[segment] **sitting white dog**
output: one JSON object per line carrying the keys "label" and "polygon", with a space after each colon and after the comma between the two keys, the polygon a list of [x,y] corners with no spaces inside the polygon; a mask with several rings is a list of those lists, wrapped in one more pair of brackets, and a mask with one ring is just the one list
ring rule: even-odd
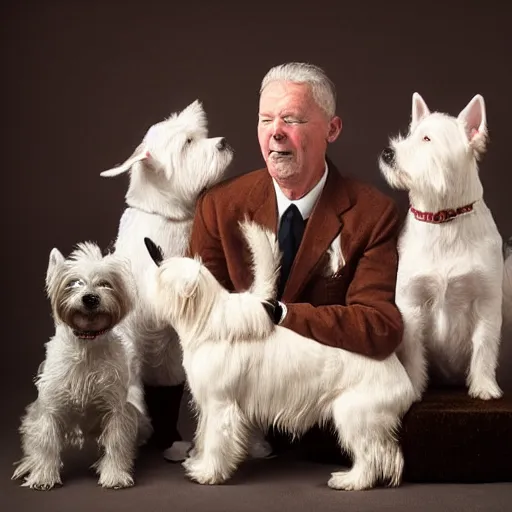
{"label": "sitting white dog", "polygon": [[489,209],[483,198],[483,187],[479,178],[478,161],[485,151],[487,139],[486,111],[483,97],[477,94],[456,118],[440,112],[431,113],[421,96],[415,92],[412,101],[412,119],[407,137],[390,138],[390,147],[383,150],[379,162],[382,173],[390,186],[408,191],[411,204],[399,242],[399,261],[396,300],[404,319],[405,331],[398,353],[414,385],[418,400],[427,387],[429,375],[444,384],[468,385],[470,396],[482,399],[499,398],[503,393],[495,380],[502,324],[502,293],[503,271],[502,240]]}
{"label": "sitting white dog", "polygon": [[142,389],[131,371],[131,351],[112,330],[132,309],[136,300],[134,281],[127,263],[112,255],[103,257],[98,246],[92,243],[81,243],[66,260],[56,248],[51,251],[47,272],[46,283],[55,323],[55,334],[46,345],[46,358],[40,366],[36,382],[39,397],[28,406],[21,426],[23,457],[13,475],[14,479],[26,476],[24,486],[41,490],[48,490],[61,483],[61,452],[69,444],[82,447],[84,441],[91,436],[104,451],[96,466],[99,476],[99,484],[108,488],[122,488],[134,485],[132,473],[137,445],[145,440],[152,430],[145,414]]}
{"label": "sitting white dog", "polygon": [[243,293],[228,293],[197,258],[163,258],[154,243],[146,237],[145,242],[157,265],[152,284],[155,314],[173,324],[180,336],[188,382],[198,413],[194,453],[184,463],[188,477],[202,484],[218,484],[227,480],[246,456],[250,434],[256,429],[266,431],[271,425],[295,435],[301,435],[313,426],[332,420],[339,435],[341,445],[354,457],[354,464],[350,471],[333,473],[327,485],[334,489],[359,490],[370,488],[380,481],[394,487],[400,483],[403,469],[403,456],[395,435],[403,416],[413,402],[413,388],[402,365],[394,355],[383,361],[377,361],[343,350],[323,345],[280,326],[275,326],[262,303],[274,297],[280,258],[278,244],[274,234],[246,220],[241,226],[254,261],[254,281],[251,290]]}
{"label": "sitting white dog", "polygon": [[[150,311],[150,305],[153,299],[146,287],[148,269],[152,269],[152,263],[143,243],[143,236],[149,236],[162,248],[166,256],[181,256],[186,254],[196,201],[201,192],[221,180],[233,157],[234,152],[223,137],[208,138],[207,118],[201,103],[197,100],[183,110],[152,126],[132,155],[122,164],[112,169],[102,172],[101,176],[109,177],[130,171],[130,182],[126,197],[127,206],[121,218],[115,246],[115,253],[130,259],[137,283],[139,298],[134,312],[121,325],[123,336],[137,348],[141,361],[142,381],[147,386],[156,387],[161,391],[169,391],[156,407],[168,409],[168,416],[178,418],[179,403],[170,403],[182,394],[171,388],[178,387],[181,391],[185,380],[181,352],[177,336],[172,326],[155,323]],[[184,460],[189,444],[172,439],[176,425],[160,424],[155,416],[152,418],[158,445],[169,441],[173,446],[161,446],[165,457],[174,460]],[[158,417],[165,416],[165,411],[158,410]],[[177,407],[177,411],[171,411],[171,407]]]}
{"label": "sitting white dog", "polygon": [[503,326],[508,329],[512,329],[512,236],[503,243],[504,261],[503,297]]}

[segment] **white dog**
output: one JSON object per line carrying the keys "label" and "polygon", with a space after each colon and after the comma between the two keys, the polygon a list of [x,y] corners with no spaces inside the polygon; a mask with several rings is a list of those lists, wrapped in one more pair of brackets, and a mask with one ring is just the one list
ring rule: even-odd
{"label": "white dog", "polygon": [[280,326],[274,326],[262,303],[275,296],[275,284],[280,257],[276,235],[246,221],[241,226],[254,261],[254,282],[251,290],[240,294],[227,292],[197,258],[170,258],[163,260],[151,240],[145,239],[148,249],[157,264],[153,286],[155,314],[171,322],[180,334],[188,383],[198,411],[198,427],[195,438],[195,453],[183,463],[188,476],[203,485],[226,482],[246,455],[250,432],[275,426],[295,436],[300,435],[313,426],[332,420],[341,443],[355,459],[350,471],[333,473],[327,485],[335,489],[358,490],[373,487],[379,480],[395,487],[400,483],[403,469],[403,456],[395,435],[403,416],[413,402],[413,388],[402,365],[394,355],[383,361],[377,361],[343,350],[323,345]]}
{"label": "white dog", "polygon": [[503,243],[504,263],[503,295],[503,326],[508,329],[512,328],[512,236]]}
{"label": "white dog", "polygon": [[396,300],[405,321],[405,334],[398,353],[412,380],[418,400],[427,387],[429,375],[446,384],[467,385],[469,394],[480,399],[499,398],[503,393],[495,380],[502,324],[502,292],[503,270],[502,241],[490,211],[483,198],[483,188],[479,178],[478,161],[485,151],[487,140],[486,110],[483,97],[477,94],[456,118],[440,112],[431,113],[421,96],[415,92],[412,101],[412,118],[408,136],[391,139],[390,146],[382,152],[379,163],[382,173],[391,187],[408,190],[410,207],[399,241],[399,263]]}
{"label": "white dog", "polygon": [[[124,336],[138,347],[142,365],[141,369],[142,379],[145,385],[164,387],[183,385],[185,376],[182,365],[182,355],[175,331],[168,325],[158,325],[151,314],[150,305],[153,299],[146,288],[147,276],[153,265],[143,243],[143,237],[149,236],[163,248],[165,256],[181,256],[186,254],[196,201],[201,192],[221,180],[233,157],[233,151],[222,137],[208,138],[207,117],[201,104],[197,99],[180,113],[174,113],[167,119],[152,126],[133,154],[123,164],[100,174],[109,177],[130,171],[130,182],[126,197],[127,207],[121,218],[114,253],[130,259],[137,283],[139,298],[135,312],[126,319],[121,327]],[[169,459],[183,459],[190,444],[179,442],[164,452]],[[159,432],[165,439],[168,432]],[[160,404],[169,407],[180,404]],[[169,413],[178,417],[177,411]],[[160,427],[154,423],[155,432]]]}
{"label": "white dog", "polygon": [[111,488],[121,488],[133,485],[132,470],[138,442],[143,442],[150,433],[150,426],[145,414],[142,390],[130,370],[130,350],[111,329],[132,310],[135,299],[135,285],[128,265],[112,255],[103,257],[97,245],[92,243],[81,243],[66,260],[56,248],[51,251],[47,272],[46,283],[55,323],[55,334],[46,345],[46,358],[39,368],[36,384],[39,397],[28,406],[20,428],[24,455],[13,475],[13,480],[27,475],[24,486],[46,491],[61,483],[61,452],[68,445],[82,446],[85,439],[91,437],[97,440],[104,453],[96,465],[100,486]]}

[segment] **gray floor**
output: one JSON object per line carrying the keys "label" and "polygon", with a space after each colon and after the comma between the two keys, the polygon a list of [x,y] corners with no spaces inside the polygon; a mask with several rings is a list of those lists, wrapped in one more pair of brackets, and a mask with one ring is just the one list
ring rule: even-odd
{"label": "gray floor", "polygon": [[[512,499],[512,483],[504,483],[473,485],[447,484],[404,484],[398,489],[378,488],[370,491],[350,493],[330,490],[326,484],[331,472],[338,469],[336,466],[302,461],[289,456],[278,459],[246,462],[229,484],[211,487],[197,485],[186,480],[180,465],[167,463],[156,454],[143,453],[138,461],[135,488],[118,491],[105,490],[96,485],[96,475],[86,467],[93,461],[88,453],[72,454],[63,472],[63,486],[49,492],[40,492],[21,487],[19,482],[10,480],[13,469],[12,463],[19,457],[18,418],[25,404],[18,400],[3,407],[5,416],[2,424],[0,454],[0,485],[1,509],[8,512],[29,511],[73,512],[90,511],[140,511],[144,512],[163,511],[175,512],[184,511],[238,511],[287,511],[301,508],[308,511],[406,511],[422,512],[481,511],[489,512],[510,510]],[[33,394],[28,390],[18,395],[30,399]],[[185,419],[183,426],[187,431],[190,425]]]}

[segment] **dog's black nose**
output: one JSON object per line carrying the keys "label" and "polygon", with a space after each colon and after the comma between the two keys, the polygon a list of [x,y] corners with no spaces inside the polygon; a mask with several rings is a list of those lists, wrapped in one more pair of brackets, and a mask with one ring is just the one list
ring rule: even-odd
{"label": "dog's black nose", "polygon": [[218,150],[222,150],[226,148],[227,147],[227,143],[226,138],[223,137],[217,144],[216,146]]}
{"label": "dog's black nose", "polygon": [[392,148],[388,147],[382,151],[381,155],[382,159],[385,163],[389,165],[392,164],[395,158],[395,152]]}
{"label": "dog's black nose", "polygon": [[92,309],[96,308],[99,304],[100,302],[100,298],[98,295],[94,294],[87,294],[82,297],[82,301],[84,305],[87,309]]}

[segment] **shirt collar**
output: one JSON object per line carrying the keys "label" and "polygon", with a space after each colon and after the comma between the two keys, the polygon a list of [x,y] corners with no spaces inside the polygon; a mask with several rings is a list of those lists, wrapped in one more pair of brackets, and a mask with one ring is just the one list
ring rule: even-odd
{"label": "shirt collar", "polygon": [[327,178],[328,170],[328,166],[326,161],[324,173],[319,181],[312,190],[298,200],[290,200],[284,195],[274,178],[272,178],[276,195],[278,210],[278,226],[282,215],[292,203],[296,205],[300,212],[304,220],[308,219],[324,187]]}

